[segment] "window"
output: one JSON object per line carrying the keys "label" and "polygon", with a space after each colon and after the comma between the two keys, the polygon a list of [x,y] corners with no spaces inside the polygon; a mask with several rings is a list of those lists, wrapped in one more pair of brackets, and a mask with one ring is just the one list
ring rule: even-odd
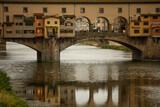
{"label": "window", "polygon": [[145,19],[149,18],[147,17],[149,16],[144,16]]}
{"label": "window", "polygon": [[104,13],[104,8],[99,8],[99,13]]}
{"label": "window", "polygon": [[66,8],[62,8],[62,13],[66,13]]}
{"label": "window", "polygon": [[24,30],[24,34],[34,34],[34,30]]}
{"label": "window", "polygon": [[149,25],[149,22],[143,22],[143,25]]}
{"label": "window", "polygon": [[149,33],[149,29],[145,29],[144,28],[143,33]]}
{"label": "window", "polygon": [[7,34],[12,34],[12,33],[11,29],[10,31],[7,31]]}
{"label": "window", "polygon": [[156,12],[160,12],[160,8],[156,8]]}
{"label": "window", "polygon": [[36,16],[36,19],[42,19],[42,16]]}
{"label": "window", "polygon": [[118,8],[118,13],[122,13],[122,8]]}
{"label": "window", "polygon": [[60,29],[60,33],[65,33],[65,30],[64,29]]}
{"label": "window", "polygon": [[17,26],[20,24],[16,23],[16,27]]}
{"label": "window", "polygon": [[62,21],[61,20],[60,25],[64,25],[64,21]]}
{"label": "window", "polygon": [[23,34],[23,31],[21,30],[16,30],[16,34]]}
{"label": "window", "polygon": [[139,22],[134,22],[134,25],[139,25]]}
{"label": "window", "polygon": [[139,33],[139,30],[134,30],[134,33]]}
{"label": "window", "polygon": [[4,8],[4,12],[8,12],[8,7],[6,5]]}
{"label": "window", "polygon": [[73,30],[66,30],[66,33],[73,33]]}
{"label": "window", "polygon": [[42,34],[42,30],[41,29],[37,29],[36,32],[38,34]]}
{"label": "window", "polygon": [[6,16],[6,22],[9,22],[9,16]]}
{"label": "window", "polygon": [[73,23],[67,23],[64,25],[69,26],[73,26]]}
{"label": "window", "polygon": [[153,16],[153,19],[158,19],[158,17],[157,16]]}
{"label": "window", "polygon": [[81,8],[80,11],[80,13],[85,13],[85,8]]}
{"label": "window", "polygon": [[8,27],[11,27],[11,24],[7,24]]}
{"label": "window", "polygon": [[54,24],[57,24],[57,21],[55,21]]}
{"label": "window", "polygon": [[43,12],[45,13],[49,12],[47,10],[47,8],[43,8]]}
{"label": "window", "polygon": [[24,7],[23,10],[24,13],[27,13],[28,12],[28,8],[26,7]]}
{"label": "window", "polygon": [[65,19],[74,19],[71,17],[65,17]]}
{"label": "window", "polygon": [[17,16],[14,18],[18,19],[22,19],[22,16]]}
{"label": "window", "polygon": [[137,8],[137,13],[141,13],[141,8]]}
{"label": "window", "polygon": [[38,26],[41,26],[41,23],[38,23]]}
{"label": "window", "polygon": [[33,26],[33,22],[26,22],[25,25],[28,26]]}
{"label": "window", "polygon": [[50,24],[50,21],[47,21],[47,24]]}
{"label": "window", "polygon": [[20,26],[24,25],[22,24],[24,23],[19,23]]}
{"label": "window", "polygon": [[160,33],[160,29],[155,29],[155,33]]}

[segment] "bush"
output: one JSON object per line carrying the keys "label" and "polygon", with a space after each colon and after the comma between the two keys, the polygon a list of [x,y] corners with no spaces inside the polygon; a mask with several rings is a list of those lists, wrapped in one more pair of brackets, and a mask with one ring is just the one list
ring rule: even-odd
{"label": "bush", "polygon": [[28,107],[28,105],[24,101],[20,99],[12,93],[12,88],[9,81],[10,79],[7,75],[6,73],[0,71],[0,107]]}

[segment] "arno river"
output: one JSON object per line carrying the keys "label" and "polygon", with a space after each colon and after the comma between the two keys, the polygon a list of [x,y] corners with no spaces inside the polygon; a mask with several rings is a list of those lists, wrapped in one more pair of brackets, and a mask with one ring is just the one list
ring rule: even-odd
{"label": "arno river", "polygon": [[160,107],[160,62],[152,62],[132,61],[131,58],[132,56],[130,52],[117,51],[117,50],[102,49],[95,47],[91,46],[87,46],[79,44],[72,46],[65,50],[61,52],[61,63],[36,63],[36,53],[35,51],[24,46],[12,43],[7,43],[7,52],[0,52],[0,69],[7,73],[11,78],[11,84],[12,84],[14,93],[22,99],[26,100],[30,107]]}

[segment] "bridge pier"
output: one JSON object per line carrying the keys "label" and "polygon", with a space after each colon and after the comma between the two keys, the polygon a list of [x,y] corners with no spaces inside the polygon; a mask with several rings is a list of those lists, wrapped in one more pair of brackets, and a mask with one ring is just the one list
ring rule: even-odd
{"label": "bridge pier", "polygon": [[2,41],[0,41],[0,51],[5,51],[6,49],[6,42]]}
{"label": "bridge pier", "polygon": [[142,43],[139,45],[139,49],[141,49],[141,51],[135,50],[133,50],[133,54],[132,56],[133,60],[160,60],[160,38],[149,37],[145,38],[142,42],[142,40],[138,40]]}
{"label": "bridge pier", "polygon": [[43,39],[42,47],[42,51],[41,52],[37,51],[37,61],[40,62],[59,62],[60,60],[60,46],[59,42],[56,38],[52,37],[48,38],[50,39]]}

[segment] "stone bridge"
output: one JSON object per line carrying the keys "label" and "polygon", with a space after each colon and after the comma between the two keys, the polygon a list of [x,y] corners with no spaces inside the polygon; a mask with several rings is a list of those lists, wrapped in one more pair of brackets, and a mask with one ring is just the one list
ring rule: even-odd
{"label": "stone bridge", "polygon": [[159,43],[160,38],[148,37],[130,37],[126,34],[117,33],[105,32],[77,32],[75,37],[69,38],[71,37],[60,37],[62,38],[50,37],[49,39],[39,38],[7,38],[1,39],[1,43],[0,47],[1,49],[5,49],[5,42],[15,42],[21,44],[22,44],[33,49],[37,51],[37,60],[41,62],[49,62],[60,61],[60,52],[68,47],[77,43],[83,40],[89,40],[94,39],[99,40],[103,43],[104,43],[109,40],[109,41],[113,41],[121,44],[127,47],[132,50],[132,59],[135,60],[159,60],[160,58],[160,41]]}

